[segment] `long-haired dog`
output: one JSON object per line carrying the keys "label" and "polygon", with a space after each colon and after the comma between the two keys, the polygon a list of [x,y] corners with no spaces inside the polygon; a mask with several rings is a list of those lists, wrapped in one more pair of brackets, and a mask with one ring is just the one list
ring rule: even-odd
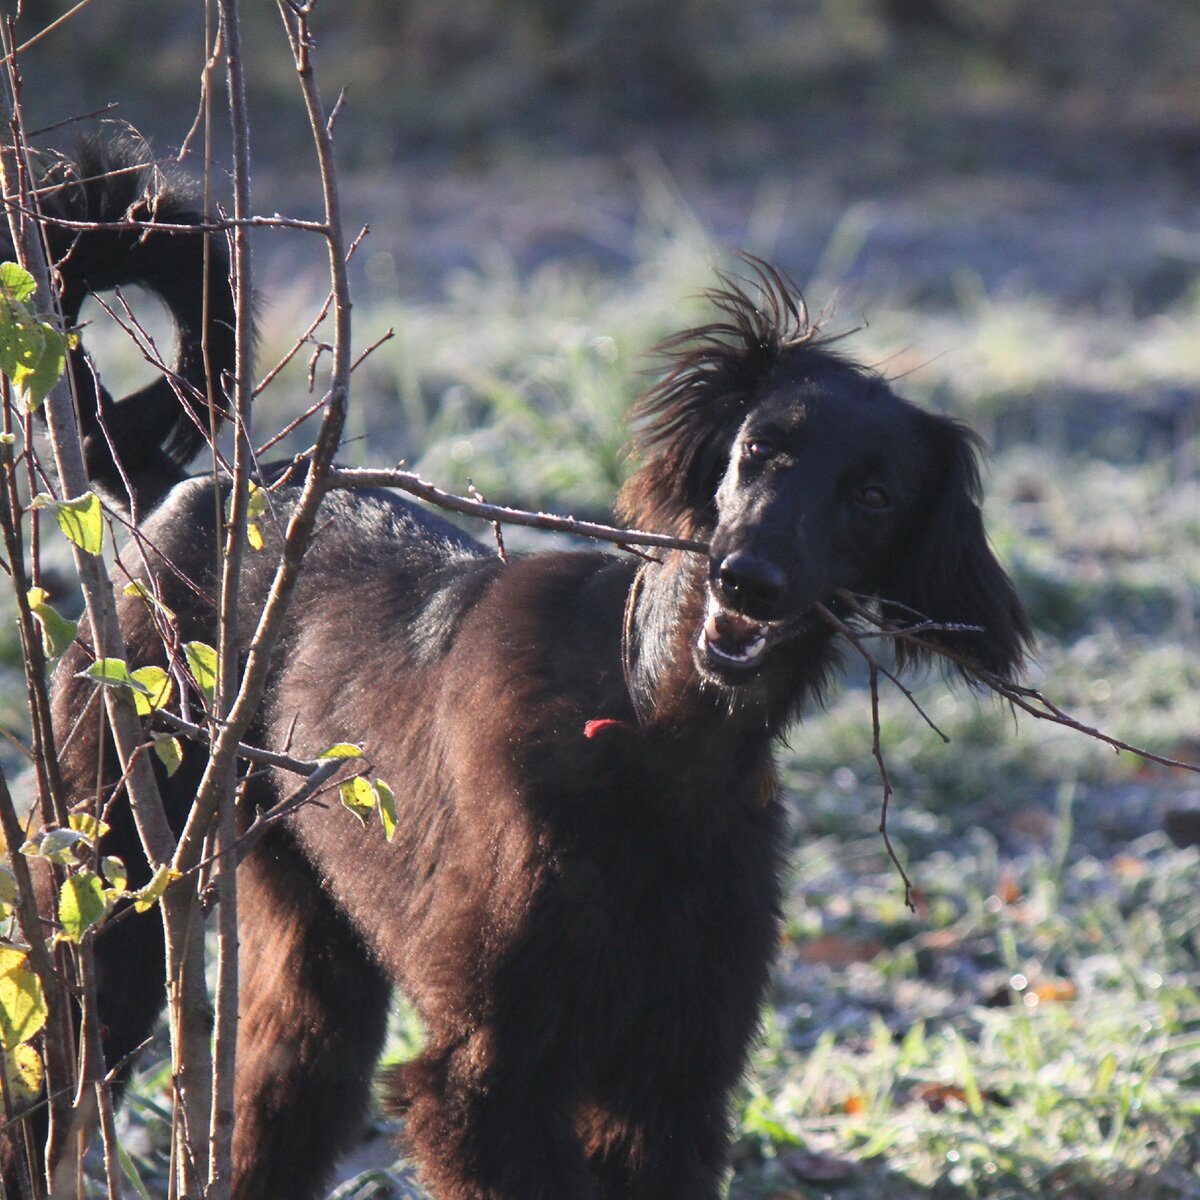
{"label": "long-haired dog", "polygon": [[[291,1200],[318,1195],[366,1108],[393,988],[415,1004],[428,1035],[422,1052],[389,1079],[421,1177],[440,1200],[716,1200],[727,1168],[733,1096],[753,1042],[779,932],[786,820],[771,753],[792,718],[827,686],[837,665],[837,633],[814,606],[845,612],[843,594],[946,627],[904,654],[910,661],[950,646],[964,668],[1010,677],[1019,670],[1030,630],[1019,600],[988,546],[980,513],[975,439],[960,424],[901,400],[884,379],[824,344],[779,276],[764,266],[751,285],[725,284],[711,296],[719,319],[669,339],[665,374],[633,411],[634,471],[616,505],[626,523],[706,542],[708,556],[671,550],[651,560],[586,551],[544,553],[506,561],[433,514],[384,492],[331,494],[307,561],[253,741],[311,756],[340,741],[358,741],[397,797],[395,840],[336,804],[310,804],[270,830],[240,868],[242,967],[235,1158],[239,1200]],[[160,231],[51,231],[51,250],[62,259],[68,321],[84,292],[133,279],[160,293],[182,333],[177,379],[113,402],[76,355],[73,366],[94,477],[120,500],[128,480],[140,510],[148,567],[128,556],[131,573],[153,572],[182,639],[214,641],[216,513],[210,481],[181,477],[200,440],[201,397],[231,369],[230,292],[220,248],[210,247],[206,378],[200,240]],[[106,1055],[114,1065],[147,1038],[162,1004],[163,955],[159,922],[152,913],[103,928],[96,943]],[[155,213],[177,224],[200,220],[174,190],[145,195],[150,176],[126,172],[62,188],[55,211],[102,220]],[[62,760],[72,800],[81,807],[119,783],[115,754],[83,721]],[[145,603],[131,599],[121,612],[132,666],[164,661],[163,640]],[[55,680],[55,716],[65,732],[90,698],[79,646],[65,657]],[[103,848],[146,876],[129,810],[117,800]],[[160,781],[173,822],[186,814],[204,757],[193,747],[178,773]],[[242,581],[248,607],[260,606],[274,556],[270,537]],[[295,783],[263,774],[246,785],[253,805],[269,806]],[[77,169],[84,180],[134,165],[112,150]]]}

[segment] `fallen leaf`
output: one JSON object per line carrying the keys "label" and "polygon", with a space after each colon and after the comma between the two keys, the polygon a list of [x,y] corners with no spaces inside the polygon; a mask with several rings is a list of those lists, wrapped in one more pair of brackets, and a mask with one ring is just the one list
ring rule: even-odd
{"label": "fallen leaf", "polygon": [[[938,1083],[928,1083],[917,1086],[912,1094],[913,1098],[926,1104],[930,1111],[935,1113],[940,1112],[948,1107],[965,1109],[969,1107],[966,1089],[958,1085]],[[1011,1103],[1006,1097],[992,1089],[982,1089],[979,1094],[984,1102],[1002,1107],[1010,1107]]]}
{"label": "fallen leaf", "polygon": [[1043,982],[1035,987],[1032,992],[1040,1002],[1068,1002],[1077,999],[1077,988],[1070,980],[1056,979]]}
{"label": "fallen leaf", "polygon": [[870,962],[886,949],[883,942],[873,939],[857,939],[834,934],[826,934],[797,944],[797,952],[802,961],[813,964],[824,964],[840,968],[853,963]]}

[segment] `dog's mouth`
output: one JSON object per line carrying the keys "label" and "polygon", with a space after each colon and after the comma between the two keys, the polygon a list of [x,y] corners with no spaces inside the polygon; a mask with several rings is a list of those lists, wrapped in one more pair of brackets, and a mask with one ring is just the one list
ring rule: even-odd
{"label": "dog's mouth", "polygon": [[714,597],[710,595],[703,625],[696,645],[704,663],[721,676],[748,676],[760,668],[767,657],[770,646],[779,627],[777,623],[759,621],[724,606]]}
{"label": "dog's mouth", "polygon": [[[704,621],[695,644],[697,662],[702,672],[727,684],[745,683],[759,672],[782,644],[813,635],[826,626],[818,605],[812,605],[798,615],[786,619],[760,620],[723,605],[716,596],[709,593]],[[831,607],[835,606],[832,600],[825,602]]]}

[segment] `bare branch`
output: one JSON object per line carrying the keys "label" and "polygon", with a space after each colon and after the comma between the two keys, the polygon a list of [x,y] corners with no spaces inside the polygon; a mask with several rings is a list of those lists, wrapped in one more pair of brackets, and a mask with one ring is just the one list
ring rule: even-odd
{"label": "bare branch", "polygon": [[316,519],[318,507],[327,489],[327,478],[344,426],[351,366],[349,285],[332,143],[321,98],[312,74],[306,12],[298,12],[284,0],[279,6],[291,44],[317,154],[327,218],[320,228],[327,239],[335,331],[330,396],[299,500],[288,523],[281,557],[261,616],[246,655],[246,664],[237,698],[214,740],[208,768],[200,785],[172,864],[176,870],[188,871],[202,855],[204,839],[217,807],[219,771],[232,761],[236,747],[260,705],[270,666],[271,656]]}
{"label": "bare branch", "polygon": [[974,627],[958,625],[940,625],[919,614],[913,626],[895,627],[881,620],[846,594],[846,598],[854,602],[856,614],[872,623],[877,631],[873,635],[909,641],[963,669],[971,678],[1030,716],[1070,729],[1109,746],[1163,766],[1200,774],[1200,765],[1162,755],[1110,735],[1073,717],[1038,690],[1021,685],[979,668],[969,658],[942,645],[929,642],[919,635],[930,632],[960,632]]}
{"label": "bare branch", "polygon": [[[235,452],[229,516],[223,550],[218,628],[218,671],[216,709],[221,716],[231,712],[238,697],[240,579],[247,534],[250,475],[254,462],[251,409],[254,392],[251,371],[253,324],[250,307],[252,294],[250,248],[245,225],[232,232],[232,269],[236,301],[234,395]],[[218,861],[218,976],[212,1071],[212,1103],[209,1132],[207,1200],[227,1200],[232,1191],[232,1151],[238,1022],[238,951],[236,858],[232,854]],[[219,0],[221,36],[225,47],[230,118],[233,147],[234,218],[242,219],[250,209],[250,148],[238,0]],[[222,748],[221,754],[213,753],[201,784],[202,791],[211,778],[217,813],[216,845],[220,857],[237,842],[235,748]]]}
{"label": "bare branch", "polygon": [[330,488],[396,488],[445,509],[489,521],[568,533],[621,546],[646,546],[703,554],[707,552],[705,543],[673,536],[620,528],[542,512],[536,513],[488,503],[447,492],[407,471],[339,468],[329,473]]}
{"label": "bare branch", "polygon": [[[260,766],[272,767],[304,776],[310,775],[319,765],[321,760],[304,760],[282,753],[238,742],[235,747],[236,756],[244,761]],[[187,737],[202,744],[210,744],[211,736],[205,728],[163,708],[155,712],[156,717]]]}
{"label": "bare branch", "polygon": [[277,213],[270,216],[256,215],[241,217],[211,219],[204,222],[185,225],[155,220],[126,220],[106,222],[85,221],[41,215],[34,209],[18,202],[9,202],[8,207],[19,215],[35,218],[43,225],[78,231],[93,231],[98,229],[165,232],[188,236],[226,232],[240,229],[263,228],[287,229],[320,234],[329,237],[329,229],[324,222],[284,217]]}

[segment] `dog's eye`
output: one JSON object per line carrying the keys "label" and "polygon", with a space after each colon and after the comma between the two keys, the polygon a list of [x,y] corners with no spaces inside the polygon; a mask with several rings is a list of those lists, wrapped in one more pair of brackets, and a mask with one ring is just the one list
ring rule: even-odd
{"label": "dog's eye", "polygon": [[883,488],[876,485],[866,485],[858,489],[855,494],[855,499],[860,506],[871,511],[882,511],[890,507],[892,502],[890,496]]}
{"label": "dog's eye", "polygon": [[745,441],[743,449],[746,456],[759,462],[765,462],[775,456],[776,449],[773,443],[765,439],[758,438]]}

